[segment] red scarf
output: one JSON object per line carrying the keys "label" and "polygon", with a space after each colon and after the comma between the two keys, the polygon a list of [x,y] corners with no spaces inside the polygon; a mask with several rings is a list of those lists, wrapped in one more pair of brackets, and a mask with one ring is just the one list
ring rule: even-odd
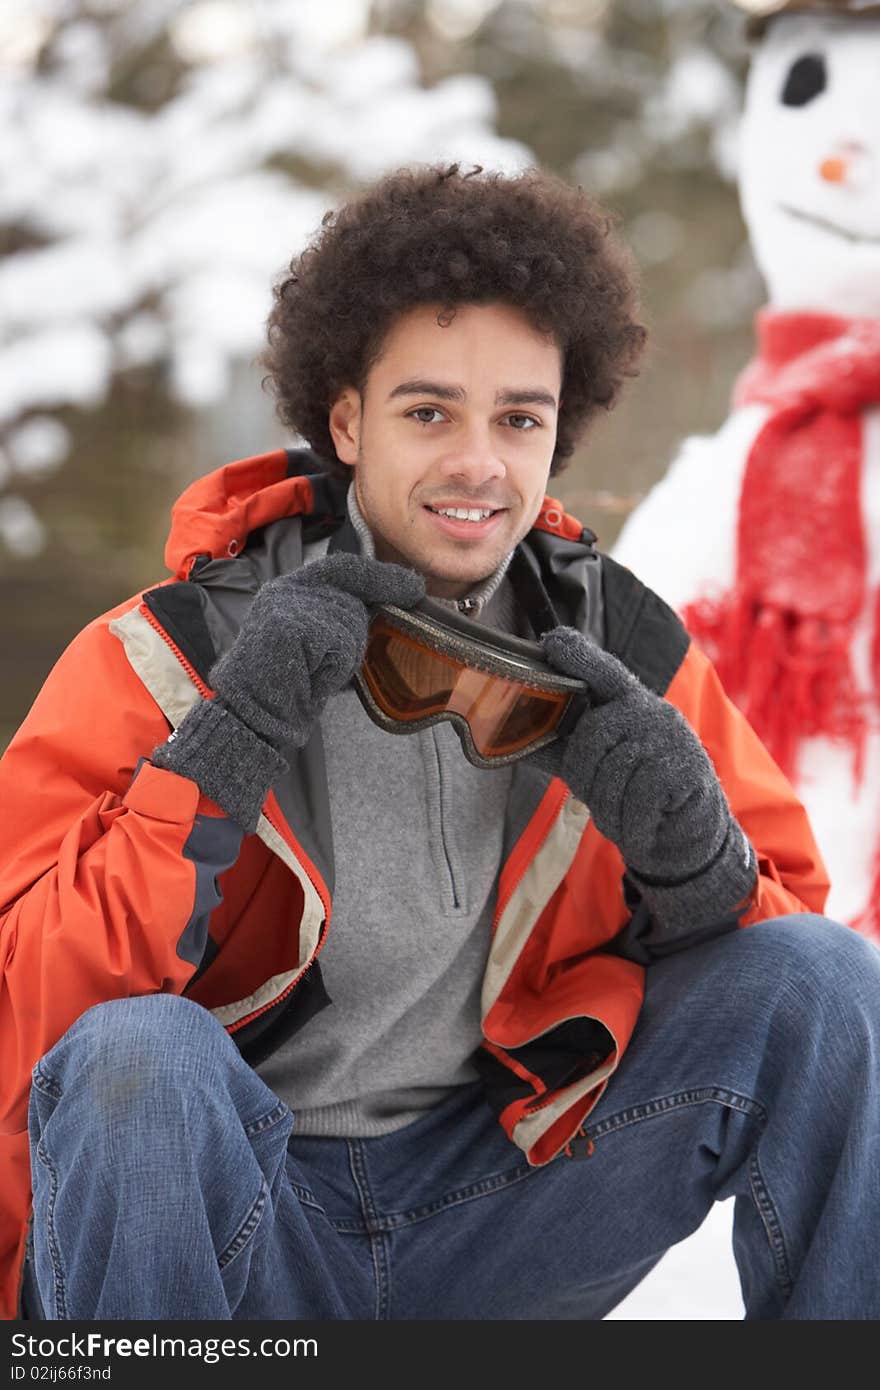
{"label": "red scarf", "polygon": [[[821,733],[852,748],[856,776],[861,777],[866,731],[880,707],[880,592],[876,597],[871,691],[857,690],[849,652],[856,623],[866,603],[866,544],[861,508],[862,436],[861,411],[880,402],[880,321],[763,310],[756,319],[759,353],[736,383],[734,404],[761,402],[771,407],[769,416],[754,441],[744,471],[738,520],[736,577],[733,590],[719,598],[701,598],[686,608],[683,617],[694,637],[710,654],[726,687],[788,776],[795,775],[800,742]],[[856,926],[880,933],[880,847],[878,843],[871,900]]]}

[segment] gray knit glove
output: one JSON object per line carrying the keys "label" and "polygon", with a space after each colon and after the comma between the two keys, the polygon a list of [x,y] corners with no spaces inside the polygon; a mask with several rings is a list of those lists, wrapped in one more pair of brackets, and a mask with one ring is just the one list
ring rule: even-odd
{"label": "gray knit glove", "polygon": [[649,690],[615,657],[572,628],[558,626],[541,639],[548,661],[563,673],[586,681],[591,700],[561,749],[560,775],[589,809],[598,830],[619,848],[630,878],[654,918],[669,936],[693,932],[732,913],[751,894],[757,875],[755,853],[733,815],[711,761],[690,725],[674,706]]}
{"label": "gray knit glove", "polygon": [[289,768],[283,750],[305,745],[328,698],[346,687],[363,658],[370,618],[367,605],[386,602],[408,609],[425,596],[424,580],[412,570],[364,556],[338,552],[269,581],[260,588],[229,651],[216,661],[208,676],[216,697],[196,704],[167,742],[153,751],[151,763],[186,776],[250,834],[255,828],[268,788]]}

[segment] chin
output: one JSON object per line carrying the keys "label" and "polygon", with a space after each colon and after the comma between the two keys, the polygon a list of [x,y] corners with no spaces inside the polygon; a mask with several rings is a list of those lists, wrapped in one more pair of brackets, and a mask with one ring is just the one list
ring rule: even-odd
{"label": "chin", "polygon": [[449,594],[444,595],[459,597],[474,587],[488,580],[497,568],[501,560],[493,559],[479,565],[443,568],[424,565],[416,565],[424,577],[430,591],[432,586],[436,587],[440,596],[440,589],[456,590],[455,595]]}
{"label": "chin", "polygon": [[466,588],[476,585],[486,580],[494,573],[498,562],[487,562],[487,564],[478,566],[457,568],[441,569],[432,566],[422,567],[421,571],[427,580],[445,584],[456,584]]}

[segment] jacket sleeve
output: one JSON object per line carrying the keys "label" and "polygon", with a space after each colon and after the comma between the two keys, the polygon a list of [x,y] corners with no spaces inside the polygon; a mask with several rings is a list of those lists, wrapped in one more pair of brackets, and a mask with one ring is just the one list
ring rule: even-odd
{"label": "jacket sleeve", "polygon": [[0,1136],[25,1129],[32,1066],[88,1007],[105,1000],[155,992],[182,992],[196,970],[205,947],[209,914],[220,900],[216,876],[237,859],[243,835],[190,781],[143,761],[168,734],[168,722],[129,666],[122,644],[107,630],[110,615],[86,628],[58,661],[0,765]]}
{"label": "jacket sleeve", "polygon": [[732,811],[757,853],[759,872],[754,892],[739,914],[739,925],[744,926],[772,917],[801,912],[823,912],[830,884],[805,808],[789,782],[741,712],[726,695],[716,671],[704,653],[692,642],[666,696],[691,723],[711,758],[727,796]]}

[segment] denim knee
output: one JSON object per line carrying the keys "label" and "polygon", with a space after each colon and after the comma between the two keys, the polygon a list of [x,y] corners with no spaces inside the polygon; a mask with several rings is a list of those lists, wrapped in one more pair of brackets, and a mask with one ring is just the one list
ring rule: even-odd
{"label": "denim knee", "polygon": [[761,922],[738,933],[740,967],[751,974],[757,1014],[762,1012],[760,1000],[764,1001],[768,1026],[776,1033],[781,1029],[797,1047],[804,1063],[810,1051],[835,1050],[835,1043],[850,1042],[845,1050],[854,1059],[858,1052],[851,1046],[858,1038],[871,1054],[880,1044],[880,950],[855,930],[816,914],[795,914]]}
{"label": "denim knee", "polygon": [[227,1064],[238,1052],[223,1028],[207,1010],[190,1000],[169,993],[103,1002],[87,1010],[35,1067],[34,1082],[67,1093],[75,1082],[85,1085],[100,1110],[123,1099],[129,1104],[161,1083],[164,1089],[173,1091],[179,1084],[190,1090],[196,1080]]}
{"label": "denim knee", "polygon": [[740,936],[745,944],[754,943],[761,953],[765,970],[780,971],[780,976],[798,980],[804,987],[828,1002],[840,993],[843,1000],[864,996],[874,999],[880,997],[880,951],[875,944],[851,928],[822,915],[803,913],[771,919],[744,930]]}
{"label": "denim knee", "polygon": [[87,1009],[71,1027],[69,1036],[83,1029],[107,1046],[114,1046],[136,1032],[140,1045],[148,1047],[154,1042],[162,1049],[171,1034],[180,1035],[181,1041],[192,1041],[204,1046],[228,1035],[207,1008],[184,996],[167,992],[105,1001]]}

